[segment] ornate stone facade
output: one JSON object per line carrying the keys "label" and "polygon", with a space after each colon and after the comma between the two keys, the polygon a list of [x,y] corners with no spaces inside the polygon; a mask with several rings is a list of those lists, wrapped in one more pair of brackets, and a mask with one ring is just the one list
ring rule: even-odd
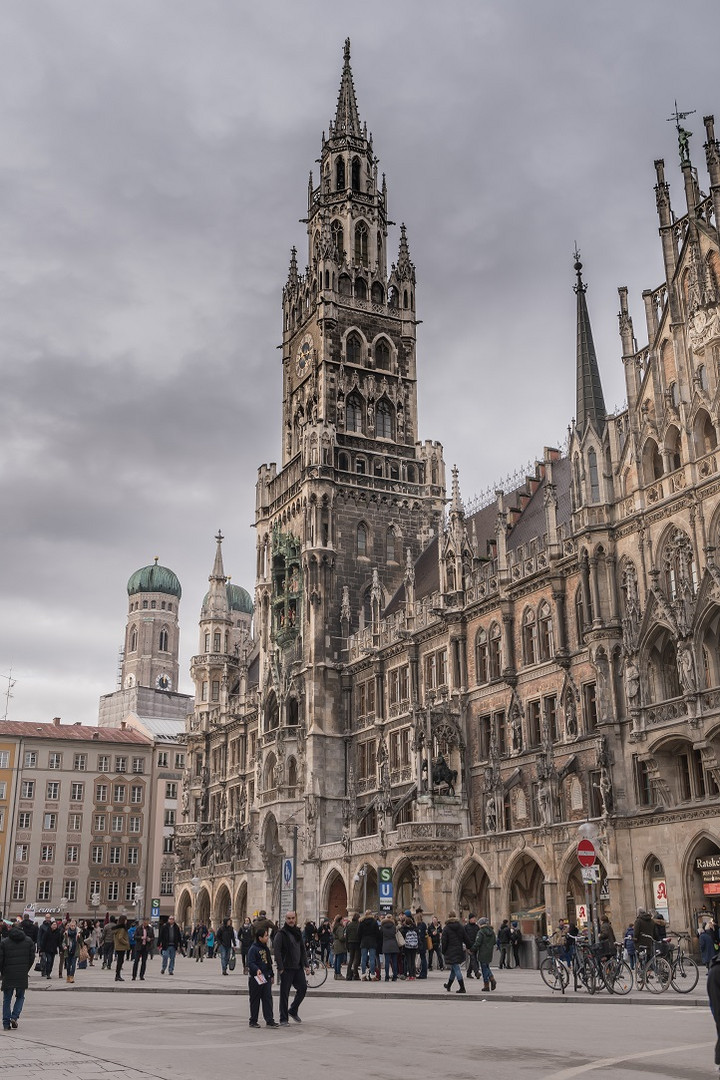
{"label": "ornate stone facade", "polygon": [[[297,838],[298,905],[307,916],[377,903],[377,868],[392,866],[396,906],[484,911],[494,920],[517,914],[528,932],[576,911],[585,898],[575,854],[579,826],[596,837],[605,900],[619,929],[640,903],[667,908],[674,926],[688,926],[712,897],[705,895],[695,859],[720,851],[720,573],[714,559],[718,541],[720,332],[718,316],[720,160],[711,118],[706,119],[710,198],[701,195],[686,146],[681,158],[687,213],[674,217],[661,161],[656,191],[666,281],[644,295],[649,345],[637,350],[625,288],[620,288],[620,333],[629,405],[616,416],[606,415],[579,260],[577,256],[577,410],[567,454],[548,447],[526,481],[471,510],[463,507],[456,471],[446,512],[442,446],[417,440],[415,272],[403,226],[397,261],[387,270],[386,180],[379,182],[373,144],[358,116],[347,45],[336,117],[322,146],[319,183],[309,182],[307,214],[308,266],[301,275],[294,250],[283,296],[283,464],[260,467],[256,498],[257,566],[254,631],[216,657],[218,696],[198,696],[188,736],[188,773],[177,843],[183,866],[176,898],[179,919],[237,917],[261,907],[278,915],[281,860]],[[196,685],[209,661],[193,660]]]}

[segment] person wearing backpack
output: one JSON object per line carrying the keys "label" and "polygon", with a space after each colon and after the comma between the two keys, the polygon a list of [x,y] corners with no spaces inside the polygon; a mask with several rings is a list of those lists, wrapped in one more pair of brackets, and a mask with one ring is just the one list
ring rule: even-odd
{"label": "person wearing backpack", "polygon": [[410,912],[406,910],[401,931],[404,938],[404,969],[406,979],[414,981],[416,977],[416,959],[419,947],[419,937],[416,924]]}

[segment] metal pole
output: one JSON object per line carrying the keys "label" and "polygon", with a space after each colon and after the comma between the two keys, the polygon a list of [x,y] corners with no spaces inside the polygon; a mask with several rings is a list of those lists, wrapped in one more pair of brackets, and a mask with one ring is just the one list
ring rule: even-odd
{"label": "metal pole", "polygon": [[296,823],[293,827],[293,910],[297,913],[297,863],[298,841],[298,826]]}

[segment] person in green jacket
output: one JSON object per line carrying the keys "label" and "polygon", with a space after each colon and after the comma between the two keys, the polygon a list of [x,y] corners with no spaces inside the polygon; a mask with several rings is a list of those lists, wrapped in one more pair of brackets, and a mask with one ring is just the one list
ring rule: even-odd
{"label": "person in green jacket", "polygon": [[490,967],[496,942],[495,932],[486,917],[481,917],[478,924],[479,928],[472,949],[476,954],[481,969],[483,980],[483,991],[495,990],[497,984]]}

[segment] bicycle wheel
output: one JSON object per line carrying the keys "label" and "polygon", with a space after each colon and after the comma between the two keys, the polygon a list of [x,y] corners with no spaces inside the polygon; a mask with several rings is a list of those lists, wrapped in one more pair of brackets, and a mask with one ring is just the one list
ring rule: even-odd
{"label": "bicycle wheel", "polygon": [[698,967],[694,960],[686,956],[681,956],[676,959],[672,966],[671,981],[672,988],[677,992],[683,994],[691,992],[697,985],[699,978],[699,972]]}
{"label": "bicycle wheel", "polygon": [[651,993],[658,994],[665,992],[668,988],[671,982],[672,972],[670,965],[667,960],[659,956],[655,956],[650,960],[645,969],[645,986]]}
{"label": "bicycle wheel", "polygon": [[579,970],[579,977],[582,984],[590,995],[594,995],[597,988],[597,975],[594,961],[587,957]]}
{"label": "bicycle wheel", "polygon": [[633,976],[630,967],[623,961],[619,961],[615,958],[610,958],[603,966],[603,977],[607,988],[610,993],[622,996],[627,994],[631,991],[633,984]]}
{"label": "bicycle wheel", "polygon": [[309,988],[318,988],[324,984],[327,978],[328,971],[324,963],[314,956],[309,959],[308,970],[306,977]]}
{"label": "bicycle wheel", "polygon": [[558,960],[552,957],[547,957],[541,962],[540,969],[541,976],[546,985],[552,990],[560,990],[563,992],[569,981],[569,974],[565,966]]}

